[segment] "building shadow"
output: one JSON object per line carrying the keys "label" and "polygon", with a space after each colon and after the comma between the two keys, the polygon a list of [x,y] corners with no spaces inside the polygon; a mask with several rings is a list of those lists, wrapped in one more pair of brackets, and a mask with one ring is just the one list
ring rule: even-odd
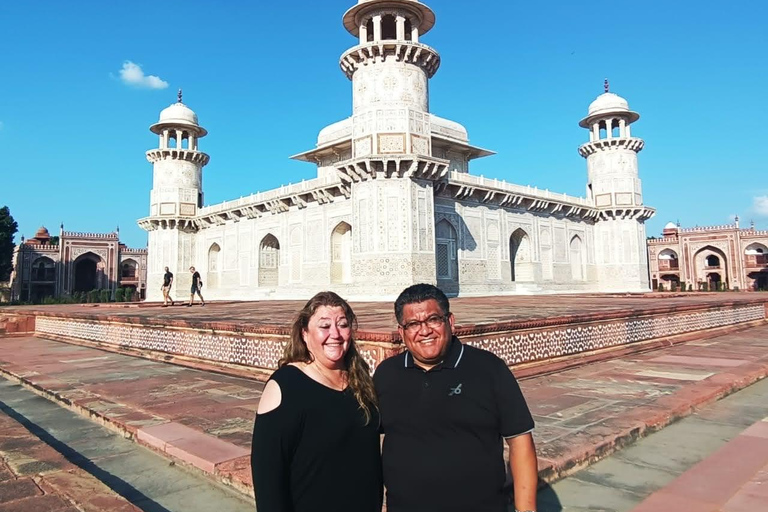
{"label": "building shadow", "polygon": [[24,426],[28,431],[37,437],[43,442],[58,452],[68,461],[91,475],[103,483],[117,494],[145,512],[171,512],[126,481],[111,473],[102,469],[92,461],[65,443],[60,441],[43,428],[26,417],[4,402],[0,401],[0,411]]}

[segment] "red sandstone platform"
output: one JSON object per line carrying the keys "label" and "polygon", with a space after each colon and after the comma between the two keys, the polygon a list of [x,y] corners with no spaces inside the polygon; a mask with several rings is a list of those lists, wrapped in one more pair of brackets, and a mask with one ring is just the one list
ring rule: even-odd
{"label": "red sandstone platform", "polygon": [[[589,320],[633,317],[654,313],[675,313],[707,306],[720,306],[738,304],[768,304],[768,293],[696,293],[679,294],[666,293],[630,294],[507,296],[460,298],[451,299],[451,308],[456,318],[458,335],[528,327],[537,327]],[[204,327],[241,332],[269,332],[287,334],[294,317],[306,301],[261,301],[257,302],[209,302],[204,308],[198,304],[191,308],[177,302],[176,306],[164,308],[160,303],[59,305],[51,306],[20,306],[0,308],[0,313],[42,314],[55,317],[74,317],[105,321],[124,321],[140,323],[158,323],[173,327]],[[360,334],[377,333],[380,341],[398,341],[392,302],[353,302],[352,306],[359,319]]]}
{"label": "red sandstone platform", "polygon": [[[248,459],[252,423],[263,385],[256,381],[196,370],[60,342],[20,336],[0,338],[0,371],[3,375],[135,439],[173,459],[187,463],[244,492],[252,492]],[[710,402],[768,376],[768,324],[759,327],[587,365],[562,372],[525,379],[521,384],[537,423],[535,434],[539,457],[540,477],[551,482],[603,457],[638,438],[656,430]]]}

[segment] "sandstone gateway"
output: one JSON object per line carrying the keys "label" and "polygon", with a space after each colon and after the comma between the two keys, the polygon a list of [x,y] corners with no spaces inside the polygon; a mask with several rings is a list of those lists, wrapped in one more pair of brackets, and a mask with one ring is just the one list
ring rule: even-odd
{"label": "sandstone gateway", "polygon": [[[630,125],[639,118],[624,99],[606,89],[591,105],[579,125],[587,130],[589,141],[577,149],[587,161],[586,197],[575,197],[472,175],[469,162],[493,153],[471,144],[464,126],[429,112],[429,80],[438,70],[442,57],[420,40],[436,23],[432,9],[414,0],[362,0],[343,15],[344,27],[359,41],[341,56],[340,68],[353,83],[352,116],[325,127],[319,133],[316,147],[293,157],[317,165],[316,178],[211,206],[203,206],[203,170],[210,157],[199,149],[206,132],[193,111],[180,100],[164,110],[150,130],[159,136],[159,146],[146,154],[155,169],[148,216],[138,222],[149,234],[148,283],[161,283],[165,265],[175,270],[178,290],[188,288],[192,264],[202,273],[206,299],[260,299],[305,297],[328,287],[351,299],[390,299],[406,286],[419,282],[435,283],[448,294],[460,296],[565,292],[641,292],[649,289],[644,223],[655,211],[644,205],[636,156],[645,143],[631,134]],[[148,286],[148,300],[161,300],[159,284]]]}

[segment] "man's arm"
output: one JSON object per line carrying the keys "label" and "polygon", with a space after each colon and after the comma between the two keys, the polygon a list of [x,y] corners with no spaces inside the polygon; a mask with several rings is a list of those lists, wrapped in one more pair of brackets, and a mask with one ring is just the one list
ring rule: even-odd
{"label": "man's arm", "polygon": [[513,480],[515,509],[519,511],[536,511],[536,500],[538,477],[537,459],[532,434],[526,433],[506,440],[509,447],[510,468]]}

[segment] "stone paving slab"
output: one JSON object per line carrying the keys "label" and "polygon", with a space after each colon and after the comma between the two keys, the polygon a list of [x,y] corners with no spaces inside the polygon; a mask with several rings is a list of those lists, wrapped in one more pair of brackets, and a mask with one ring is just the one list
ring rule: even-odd
{"label": "stone paving slab", "polygon": [[[715,400],[768,376],[768,324],[746,330],[653,351],[590,364],[557,373],[522,380],[521,385],[537,423],[535,436],[539,456],[540,476],[547,481],[553,481],[577,470]],[[227,376],[31,337],[0,337],[0,373],[13,380],[20,381],[39,393],[132,436],[143,430],[151,432],[156,425],[175,423],[230,444],[246,453],[250,448],[252,423],[264,383]],[[216,477],[244,491],[251,485],[247,457],[237,457],[226,460],[209,455],[201,457]],[[45,389],[46,382],[56,382],[56,390]],[[147,424],[137,424],[135,418],[144,418]],[[91,365],[93,358],[100,358],[97,366]]]}
{"label": "stone paving slab", "polygon": [[768,509],[768,446],[768,417],[750,427],[717,451],[684,473],[669,484],[653,494],[632,510],[632,512],[654,512],[670,510],[684,510],[688,512],[751,512]]}
{"label": "stone paving slab", "polygon": [[141,510],[111,490],[103,483],[67,460],[64,455],[42,442],[19,423],[0,411],[0,512],[141,512]]}

